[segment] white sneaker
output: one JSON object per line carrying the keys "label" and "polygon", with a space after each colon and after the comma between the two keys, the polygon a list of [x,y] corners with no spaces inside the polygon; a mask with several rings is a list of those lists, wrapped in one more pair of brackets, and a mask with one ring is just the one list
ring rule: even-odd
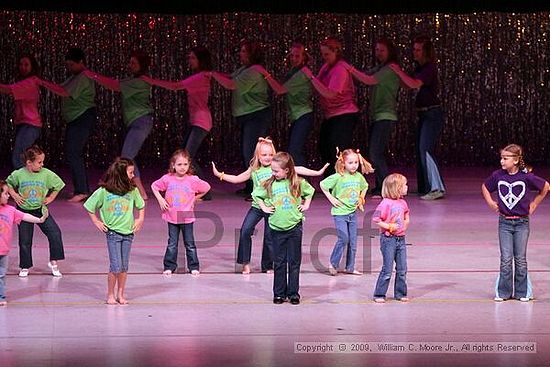
{"label": "white sneaker", "polygon": [[20,269],[19,275],[17,276],[22,277],[28,277],[29,273],[29,269]]}
{"label": "white sneaker", "polygon": [[199,270],[195,270],[197,269],[191,271],[192,276],[193,275],[199,275],[200,274]]}
{"label": "white sneaker", "polygon": [[494,301],[497,302],[503,302],[504,300],[503,298],[496,296],[498,297],[494,297]]}
{"label": "white sneaker", "polygon": [[169,269],[165,270],[164,270],[162,274],[166,276],[170,276],[172,275],[172,271]]}
{"label": "white sneaker", "polygon": [[529,302],[531,299],[528,297],[521,297],[519,300],[522,302]]}
{"label": "white sneaker", "polygon": [[49,269],[50,268],[51,271],[53,276],[58,277],[62,277],[62,273],[59,271],[57,263],[56,265],[52,265],[49,261],[47,265]]}

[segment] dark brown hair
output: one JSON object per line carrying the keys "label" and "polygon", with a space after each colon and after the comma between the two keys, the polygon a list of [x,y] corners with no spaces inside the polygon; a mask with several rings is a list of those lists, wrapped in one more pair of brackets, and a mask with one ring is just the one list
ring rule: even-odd
{"label": "dark brown hair", "polygon": [[248,53],[248,58],[249,64],[247,65],[252,65],[256,64],[263,65],[264,61],[264,57],[263,50],[260,44],[257,42],[249,40],[244,40],[240,42],[240,46],[245,48]]}
{"label": "dark brown hair", "polygon": [[140,67],[139,71],[133,76],[137,77],[148,73],[150,65],[151,65],[151,59],[149,55],[143,51],[141,50],[133,50],[129,57],[133,57],[137,60]]}
{"label": "dark brown hair", "polygon": [[29,59],[31,66],[31,70],[29,74],[24,76],[19,73],[19,80],[25,79],[32,76],[39,76],[40,74],[40,68],[38,63],[36,59],[33,54],[27,53],[22,53],[18,58],[17,68],[18,68],[20,63],[23,58],[25,58]]}
{"label": "dark brown hair", "polygon": [[399,63],[399,53],[397,48],[393,43],[392,41],[387,38],[383,37],[382,37],[375,42],[375,46],[377,44],[381,44],[385,46],[388,50],[388,58],[385,64],[394,63]]}
{"label": "dark brown hair", "polygon": [[431,40],[428,36],[422,35],[414,38],[413,43],[417,43],[422,44],[423,56],[427,62],[435,62],[436,60],[436,54],[435,49]]}
{"label": "dark brown hair", "polygon": [[43,150],[38,146],[36,145],[32,145],[25,150],[22,155],[23,157],[24,162],[30,161],[33,162],[36,158],[36,157],[40,155],[45,154]]}
{"label": "dark brown hair", "polygon": [[127,168],[136,165],[132,159],[119,157],[111,164],[101,180],[99,185],[109,192],[117,195],[122,196],[133,190],[136,186],[132,180],[128,177]]}

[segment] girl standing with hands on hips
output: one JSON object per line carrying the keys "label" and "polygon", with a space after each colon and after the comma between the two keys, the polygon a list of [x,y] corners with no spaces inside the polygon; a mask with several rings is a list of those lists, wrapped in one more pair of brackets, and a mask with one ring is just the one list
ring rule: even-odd
{"label": "girl standing with hands on hips", "polygon": [[[162,217],[168,224],[168,244],[164,258],[164,269],[163,274],[170,275],[176,271],[177,267],[179,233],[182,232],[186,253],[188,271],[195,275],[199,275],[199,261],[195,244],[193,230],[193,225],[195,218],[193,213],[195,201],[207,193],[210,189],[210,185],[193,174],[191,156],[185,149],[175,150],[170,160],[169,172],[156,181],[150,186],[163,212]],[[164,198],[160,192],[165,192]]]}
{"label": "girl standing with hands on hips", "polygon": [[[59,192],[65,185],[59,176],[47,168],[43,168],[46,154],[37,146],[31,146],[24,151],[25,166],[11,173],[7,179],[9,193],[16,203],[19,210],[37,217],[42,217],[49,204],[55,200]],[[48,240],[49,245],[50,259],[47,265],[53,276],[59,277],[63,276],[58,267],[58,261],[65,259],[61,230],[50,214],[46,220],[38,225]],[[29,269],[33,266],[32,249],[34,223],[23,222],[19,225],[20,277],[28,277]]]}
{"label": "girl standing with hands on hips", "polygon": [[295,170],[292,158],[287,152],[279,152],[273,158],[271,165],[272,177],[263,184],[263,189],[254,193],[255,199],[264,212],[270,214],[268,220],[273,242],[274,252],[274,268],[273,303],[282,305],[288,297],[291,304],[296,305],[300,303],[299,284],[299,278],[301,262],[301,251],[303,231],[302,226],[305,211],[308,210],[315,190],[306,180],[299,178]]}
{"label": "girl standing with hands on hips", "polygon": [[[358,150],[347,149],[339,154],[335,167],[336,173],[328,177],[321,181],[320,185],[323,192],[332,205],[331,213],[334,219],[338,237],[330,258],[329,272],[332,276],[336,275],[344,249],[347,249],[346,264],[345,271],[349,274],[359,275],[363,274],[355,269],[355,258],[357,246],[357,228],[356,209],[363,210],[368,184],[363,174],[370,173],[374,171],[369,162],[364,159]],[[357,172],[360,167],[362,172]]]}
{"label": "girl standing with hands on hips", "polygon": [[[549,191],[550,187],[548,182],[530,172],[524,161],[522,147],[515,144],[510,144],[500,151],[500,158],[501,169],[494,172],[482,185],[482,194],[490,208],[499,214],[500,273],[497,279],[495,301],[500,302],[512,298],[516,298],[523,302],[527,302],[533,298],[531,283],[528,276],[527,261],[526,257],[529,232],[529,217],[533,213]],[[491,195],[495,190],[498,194],[498,201],[494,201]],[[531,191],[537,191],[537,195],[533,197]],[[513,262],[516,268],[514,273]]]}
{"label": "girl standing with hands on hips", "polygon": [[382,189],[382,195],[383,199],[377,207],[373,215],[373,221],[380,229],[380,248],[383,259],[383,265],[377,281],[374,293],[374,300],[377,304],[386,302],[386,294],[392,274],[393,265],[394,261],[396,270],[394,289],[394,299],[404,302],[410,301],[407,295],[406,272],[407,274],[407,257],[406,250],[405,233],[408,227],[410,219],[409,210],[407,203],[403,198],[408,193],[407,179],[401,174],[393,173],[386,177],[383,182]]}
{"label": "girl standing with hands on hips", "polygon": [[[125,296],[125,288],[129,263],[130,249],[134,238],[134,234],[140,230],[143,224],[145,204],[133,181],[135,165],[131,159],[125,158],[118,158],[110,165],[101,182],[99,187],[86,201],[84,205],[94,225],[102,232],[106,234],[110,265],[108,276],[108,290],[106,303],[111,305],[118,304],[127,304],[128,302]],[[134,219],[134,208],[138,209],[138,218]],[[99,210],[100,218],[95,213]]]}

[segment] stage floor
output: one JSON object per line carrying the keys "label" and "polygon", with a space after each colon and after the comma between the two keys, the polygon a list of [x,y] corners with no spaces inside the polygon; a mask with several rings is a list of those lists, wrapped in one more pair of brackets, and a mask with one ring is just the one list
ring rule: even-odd
{"label": "stage floor", "polygon": [[[161,274],[167,231],[154,196],[147,202],[145,227],[134,239],[127,285],[128,306],[111,306],[104,304],[108,263],[104,236],[94,227],[81,205],[68,203],[62,198],[51,205],[50,210],[63,231],[66,259],[59,265],[64,277],[54,279],[47,270],[48,252],[45,237],[35,230],[34,266],[28,278],[19,278],[17,243],[15,237],[10,255],[7,285],[8,306],[0,308],[0,366],[241,366],[425,366],[429,364],[440,366],[547,366],[550,359],[550,252],[549,201],[544,201],[532,218],[528,254],[529,273],[533,283],[535,299],[527,304],[512,300],[497,304],[492,300],[499,262],[496,215],[489,210],[480,194],[480,185],[492,169],[460,169],[444,170],[448,192],[444,200],[424,202],[412,193],[407,199],[411,209],[411,224],[407,235],[409,304],[390,299],[386,304],[374,304],[372,294],[381,263],[378,237],[372,238],[370,215],[379,200],[367,200],[367,214],[359,220],[360,234],[356,267],[366,273],[361,276],[339,274],[333,277],[325,271],[335,238],[329,203],[321,192],[317,192],[304,223],[303,259],[300,286],[302,305],[272,305],[272,275],[259,272],[263,226],[259,225],[253,248],[253,274],[241,275],[235,265],[236,233],[250,204],[234,194],[237,186],[213,181],[213,201],[199,203],[196,208],[201,214],[194,227],[202,273],[198,276],[180,273],[168,278]],[[302,353],[306,345],[319,347],[316,353]],[[147,171],[145,177],[158,178],[162,172]],[[550,170],[538,170],[537,174],[548,178]],[[527,348],[522,351],[512,350],[518,343]],[[404,170],[412,179],[411,186],[415,186],[412,172]]]}

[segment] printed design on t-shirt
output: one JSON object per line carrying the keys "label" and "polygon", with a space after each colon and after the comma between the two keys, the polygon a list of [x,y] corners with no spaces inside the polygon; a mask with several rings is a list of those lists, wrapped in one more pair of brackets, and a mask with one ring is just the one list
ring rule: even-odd
{"label": "printed design on t-shirt", "polygon": [[[526,192],[526,187],[524,181],[517,181],[510,183],[500,180],[498,183],[498,193],[501,200],[508,209],[512,210],[521,200],[524,196]],[[516,189],[519,187],[521,190]]]}
{"label": "printed design on t-shirt", "polygon": [[398,230],[399,229],[403,228],[403,221],[402,208],[398,206],[393,206],[390,208],[389,217],[387,223],[394,224],[396,224]]}
{"label": "printed design on t-shirt", "polygon": [[44,196],[43,191],[45,187],[45,183],[38,181],[28,181],[22,183],[19,189],[21,193],[21,196],[25,199],[26,203],[31,205],[34,204],[42,204]]}
{"label": "printed design on t-shirt", "polygon": [[290,193],[288,187],[281,187],[279,188],[273,188],[273,198],[274,196],[273,204],[276,209],[285,210],[293,210],[296,200]]}
{"label": "printed design on t-shirt", "polygon": [[180,208],[185,207],[189,203],[190,197],[194,197],[195,193],[188,185],[182,184],[176,183],[178,184],[170,184],[167,190],[166,199],[172,208]]}
{"label": "printed design on t-shirt", "polygon": [[345,203],[352,205],[356,205],[358,201],[359,195],[359,184],[356,182],[349,182],[342,184],[342,191],[339,196],[339,200]]}
{"label": "printed design on t-shirt", "polygon": [[2,214],[0,214],[0,236],[1,236],[8,232],[8,229],[11,224],[10,222],[10,218],[6,215]]}
{"label": "printed design on t-shirt", "polygon": [[119,198],[112,199],[109,203],[108,207],[107,208],[107,212],[116,217],[124,216],[129,210],[129,205],[128,200],[123,197],[117,197]]}

